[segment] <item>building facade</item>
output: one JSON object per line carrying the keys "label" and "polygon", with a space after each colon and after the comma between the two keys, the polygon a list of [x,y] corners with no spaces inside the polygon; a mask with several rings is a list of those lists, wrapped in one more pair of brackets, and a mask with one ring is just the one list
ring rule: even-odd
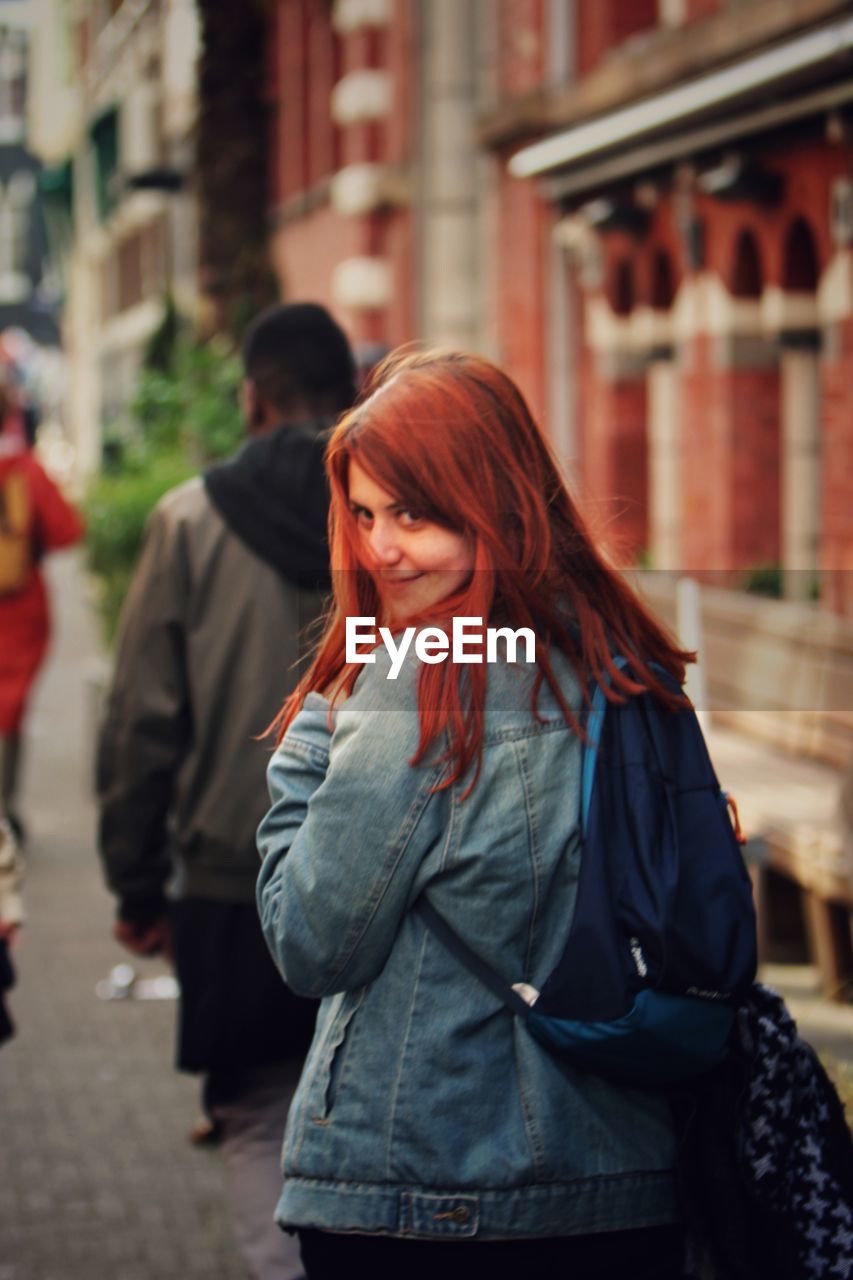
{"label": "building facade", "polygon": [[282,296],[316,296],[339,312],[356,340],[389,346],[415,337],[464,344],[494,355],[517,378],[549,433],[589,513],[618,556],[662,568],[714,573],[853,613],[853,300],[851,158],[853,69],[849,5],[835,0],[497,0],[458,5],[451,0],[279,0],[271,16],[271,97],[274,110],[272,252]]}
{"label": "building facade", "polygon": [[[550,293],[541,298],[547,336],[539,365],[522,351],[520,363],[550,409],[551,430],[574,460],[581,488],[625,551],[661,568],[720,573],[729,583],[764,579],[795,599],[816,597],[837,611],[853,613],[853,367],[851,363],[853,22],[847,3],[731,3],[719,0],[640,3],[635,0],[549,5],[531,2],[504,6],[535,47],[550,49],[568,11],[573,22],[572,63],[562,84],[547,85],[534,57],[515,68],[520,91],[482,122],[480,137],[504,159],[507,177],[535,191],[546,220],[544,255],[554,261]],[[560,392],[562,346],[570,379]],[[529,243],[543,234],[534,224]]]}
{"label": "building facade", "polygon": [[37,343],[53,347],[59,342],[58,314],[59,296],[49,267],[44,211],[40,188],[41,163],[27,147],[26,120],[28,77],[29,33],[25,27],[4,24],[4,18],[14,19],[16,13],[0,10],[0,331],[12,328],[24,330]]}
{"label": "building facade", "polygon": [[63,342],[68,360],[68,419],[80,467],[86,473],[99,465],[104,439],[126,429],[127,411],[148,340],[161,323],[167,293],[190,315],[197,307],[196,215],[192,184],[193,130],[195,119],[198,22],[193,0],[32,0],[38,11],[31,30],[33,71],[28,134],[44,164],[52,258],[61,276],[64,296]]}

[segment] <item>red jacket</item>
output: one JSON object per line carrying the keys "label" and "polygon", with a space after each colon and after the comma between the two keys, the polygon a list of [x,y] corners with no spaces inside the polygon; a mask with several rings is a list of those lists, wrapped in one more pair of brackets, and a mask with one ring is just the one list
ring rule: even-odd
{"label": "red jacket", "polygon": [[0,487],[11,469],[21,469],[28,485],[33,566],[29,580],[22,590],[0,597],[0,734],[9,735],[18,731],[30,689],[46,651],[49,635],[49,616],[47,594],[39,562],[44,553],[72,545],[82,536],[83,526],[80,517],[29,451],[16,451],[4,455],[0,452]]}

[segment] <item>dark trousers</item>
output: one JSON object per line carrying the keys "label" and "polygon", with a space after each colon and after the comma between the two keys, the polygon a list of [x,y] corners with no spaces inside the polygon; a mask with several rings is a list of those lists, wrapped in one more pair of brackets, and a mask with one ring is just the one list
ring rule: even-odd
{"label": "dark trousers", "polygon": [[303,1058],[311,1042],[317,1002],[296,997],[284,984],[268,952],[254,904],[228,903],[191,898],[172,903],[171,920],[174,962],[181,989],[178,1036],[177,1065],[182,1071],[207,1073],[210,1104],[228,1101],[239,1093],[244,1071]]}
{"label": "dark trousers", "polygon": [[683,1234],[679,1226],[664,1226],[593,1235],[498,1241],[431,1241],[339,1234],[307,1229],[298,1232],[307,1280],[340,1280],[348,1275],[368,1277],[372,1280],[477,1280],[481,1277],[516,1276],[521,1280],[643,1280],[682,1280]]}

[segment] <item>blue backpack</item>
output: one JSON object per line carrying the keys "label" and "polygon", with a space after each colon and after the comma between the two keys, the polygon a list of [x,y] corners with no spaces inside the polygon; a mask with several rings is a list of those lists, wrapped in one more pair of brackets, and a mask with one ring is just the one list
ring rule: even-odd
{"label": "blue backpack", "polygon": [[[477,955],[423,897],[414,908],[427,926],[454,955],[524,1021],[532,1034],[550,1051],[572,1065],[630,1085],[659,1086],[680,1082],[714,1067],[725,1058],[736,1007],[756,978],[756,930],[751,885],[729,814],[729,802],[717,781],[695,713],[690,704],[672,712],[650,692],[611,704],[597,683],[592,691],[582,758],[581,824],[583,844],[576,901],[561,958],[532,1005]],[[656,673],[677,694],[682,690],[664,671]]]}

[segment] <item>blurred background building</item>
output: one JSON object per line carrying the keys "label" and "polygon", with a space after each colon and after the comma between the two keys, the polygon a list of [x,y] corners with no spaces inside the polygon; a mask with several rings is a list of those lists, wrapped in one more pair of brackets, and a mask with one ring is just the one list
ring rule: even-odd
{"label": "blurred background building", "polygon": [[[144,354],[168,299],[203,328],[238,331],[250,309],[266,300],[312,297],[332,307],[366,355],[419,337],[477,348],[498,359],[519,382],[618,555],[655,567],[710,572],[853,615],[853,14],[846,0],[357,0],[278,0],[232,7],[205,0],[5,0],[0,10],[29,11],[29,146],[39,157],[52,256],[46,278],[63,282],[63,343],[69,363],[68,427],[84,469],[96,466],[104,436],[121,428]],[[1,52],[0,127],[17,100],[24,36],[7,34]],[[0,227],[11,226],[14,183],[4,177]]]}
{"label": "blurred background building", "polygon": [[30,144],[44,162],[42,178],[52,259],[63,290],[63,340],[69,370],[68,425],[83,470],[92,470],[100,461],[103,436],[117,430],[126,414],[146,343],[161,321],[166,293],[191,312],[196,304],[197,274],[193,201],[184,189],[192,167],[198,21],[191,0],[74,3],[70,0],[31,0],[31,70],[28,109]]}
{"label": "blurred background building", "polygon": [[853,17],[846,3],[706,0],[501,0],[415,4],[392,0],[280,0],[270,20],[273,111],[273,259],[282,294],[312,293],[344,312],[354,335],[393,344],[416,336],[487,349],[519,380],[585,495],[598,504],[613,541],[654,567],[778,578],[786,594],[853,611],[847,571],[853,567],[853,322],[851,140]]}

